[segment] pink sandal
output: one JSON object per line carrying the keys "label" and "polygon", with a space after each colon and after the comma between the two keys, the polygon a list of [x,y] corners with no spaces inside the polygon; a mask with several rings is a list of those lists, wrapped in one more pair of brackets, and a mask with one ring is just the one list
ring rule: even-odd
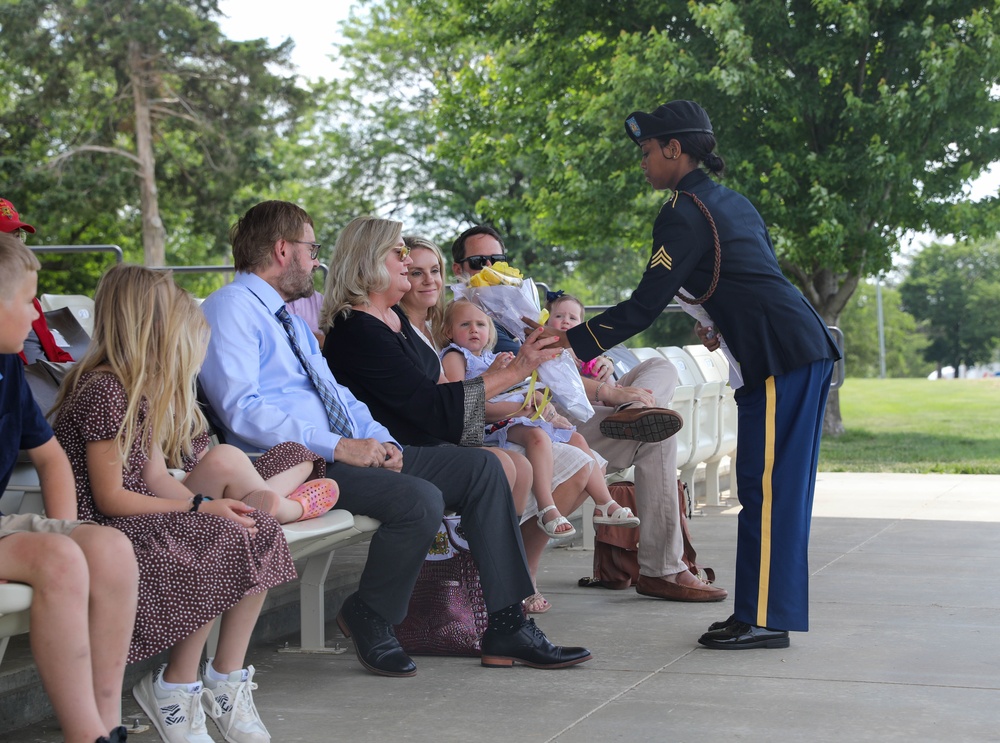
{"label": "pink sandal", "polygon": [[288,496],[288,499],[299,503],[303,509],[303,515],[297,520],[299,521],[315,518],[328,512],[336,503],[339,496],[339,487],[333,479],[323,478],[309,481],[300,486]]}

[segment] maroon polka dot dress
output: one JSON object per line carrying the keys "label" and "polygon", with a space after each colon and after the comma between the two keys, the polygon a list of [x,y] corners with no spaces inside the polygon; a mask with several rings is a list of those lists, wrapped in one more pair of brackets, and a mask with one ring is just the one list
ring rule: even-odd
{"label": "maroon polka dot dress", "polygon": [[[118,378],[107,372],[85,373],[61,407],[53,430],[67,454],[75,476],[79,517],[119,529],[132,541],[139,569],[139,590],[137,616],[128,657],[129,663],[150,657],[170,647],[247,596],[293,580],[297,576],[279,523],[263,511],[255,514],[258,533],[251,538],[246,528],[226,519],[205,513],[177,512],[109,518],[98,511],[93,498],[86,463],[87,442],[116,439],[128,400]],[[326,464],[321,458],[297,444],[284,444],[268,453],[264,459],[265,478],[303,461],[318,461],[313,476],[321,476]],[[128,490],[155,497],[141,477],[141,470],[147,460],[137,440],[128,457],[128,468],[123,470],[123,485]],[[207,435],[194,441],[197,452],[207,447]],[[185,471],[192,471],[197,461],[193,458],[185,464]],[[140,420],[148,412],[145,404],[140,411]]]}

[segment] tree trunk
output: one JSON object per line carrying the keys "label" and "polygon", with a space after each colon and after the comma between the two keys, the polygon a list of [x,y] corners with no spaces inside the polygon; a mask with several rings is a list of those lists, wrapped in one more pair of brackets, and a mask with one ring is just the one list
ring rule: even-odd
{"label": "tree trunk", "polygon": [[132,87],[135,112],[135,136],[140,186],[140,202],[145,266],[161,266],[165,264],[165,230],[158,210],[158,193],[155,178],[155,158],[153,153],[151,116],[147,93],[149,77],[138,43],[133,41],[129,43],[129,76]]}
{"label": "tree trunk", "polygon": [[[800,288],[804,288],[804,294],[828,326],[838,326],[839,316],[856,288],[860,277],[855,275],[835,274],[828,269],[821,269],[808,278],[801,270],[792,272],[799,280]],[[831,390],[824,415],[823,435],[837,437],[844,433],[844,427],[841,415],[839,400],[839,390]]]}
{"label": "tree trunk", "polygon": [[844,433],[844,428],[840,412],[839,395],[839,390],[831,390],[828,399],[824,415],[823,430],[823,436],[829,436],[838,437]]}

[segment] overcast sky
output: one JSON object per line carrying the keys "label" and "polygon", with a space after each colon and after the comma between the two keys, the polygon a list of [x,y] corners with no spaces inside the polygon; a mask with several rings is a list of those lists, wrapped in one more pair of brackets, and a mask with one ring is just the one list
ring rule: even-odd
{"label": "overcast sky", "polygon": [[273,3],[260,0],[220,0],[220,9],[226,17],[220,19],[221,30],[229,38],[235,40],[266,38],[274,45],[290,37],[295,41],[295,49],[292,56],[300,74],[309,79],[333,77],[337,68],[328,58],[335,42],[339,40],[339,22],[347,18],[352,4],[351,0],[279,0]]}

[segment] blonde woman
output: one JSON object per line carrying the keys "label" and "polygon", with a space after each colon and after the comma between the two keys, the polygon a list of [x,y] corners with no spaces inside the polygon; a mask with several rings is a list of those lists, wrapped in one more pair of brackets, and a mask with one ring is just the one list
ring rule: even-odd
{"label": "blonde woman", "polygon": [[439,331],[443,316],[445,302],[443,288],[445,271],[443,255],[435,243],[425,238],[417,236],[404,236],[403,241],[409,252],[411,263],[409,270],[410,288],[399,301],[399,305],[406,315],[415,332],[437,353],[441,350],[434,341],[434,336]]}
{"label": "blonde woman", "polygon": [[[144,677],[132,691],[165,741],[210,741],[205,724],[206,710],[229,741],[266,741],[270,739],[253,703],[253,667],[244,668],[245,652],[267,590],[295,578],[295,572],[279,523],[268,513],[240,500],[272,504],[276,493],[287,492],[311,475],[323,473],[323,460],[297,444],[285,444],[267,453],[259,475],[243,453],[231,446],[206,450],[205,422],[195,401],[195,381],[208,337],[207,324],[189,296],[177,288],[169,274],[121,264],[107,271],[95,294],[95,333],[90,348],[63,384],[54,431],[69,458],[75,478],[79,517],[119,529],[132,541],[139,569],[138,611],[127,661],[133,662],[169,649],[169,662]],[[199,661],[214,618],[223,617],[218,652],[199,669]],[[183,481],[171,477],[168,466],[188,472]]]}
{"label": "blonde woman", "polygon": [[[365,216],[354,219],[339,236],[328,272],[321,323],[328,335],[322,351],[335,377],[367,405],[375,419],[383,423],[398,440],[407,445],[437,445],[445,442],[467,446],[483,446],[485,400],[524,378],[552,353],[533,343],[527,344],[523,353],[489,370],[477,381],[438,384],[445,381],[436,351],[418,335],[400,303],[411,287],[410,272],[415,262],[402,236],[402,222]],[[522,455],[490,450],[499,457],[517,501],[526,501],[531,479],[530,466]],[[435,315],[427,305],[425,318]]]}
{"label": "blonde woman", "polygon": [[[326,326],[327,336],[323,351],[334,377],[370,408],[372,414],[403,444],[436,445],[446,442],[466,446],[484,446],[487,401],[524,380],[543,361],[554,357],[548,349],[538,346],[536,337],[531,335],[516,356],[506,355],[474,379],[442,382],[439,358],[425,343],[417,338],[409,319],[398,304],[411,287],[409,271],[414,263],[402,238],[401,222],[361,216],[351,221],[338,238],[328,273],[321,325]],[[517,452],[489,448],[505,465],[517,513],[524,513],[529,508],[532,470],[525,457]],[[572,513],[586,497],[584,491],[592,460],[581,454],[581,463],[567,472],[567,479],[554,488],[553,496],[560,513]],[[521,530],[530,571],[533,576],[549,536],[533,527]],[[550,606],[536,591],[526,606],[533,613],[545,612]]]}

